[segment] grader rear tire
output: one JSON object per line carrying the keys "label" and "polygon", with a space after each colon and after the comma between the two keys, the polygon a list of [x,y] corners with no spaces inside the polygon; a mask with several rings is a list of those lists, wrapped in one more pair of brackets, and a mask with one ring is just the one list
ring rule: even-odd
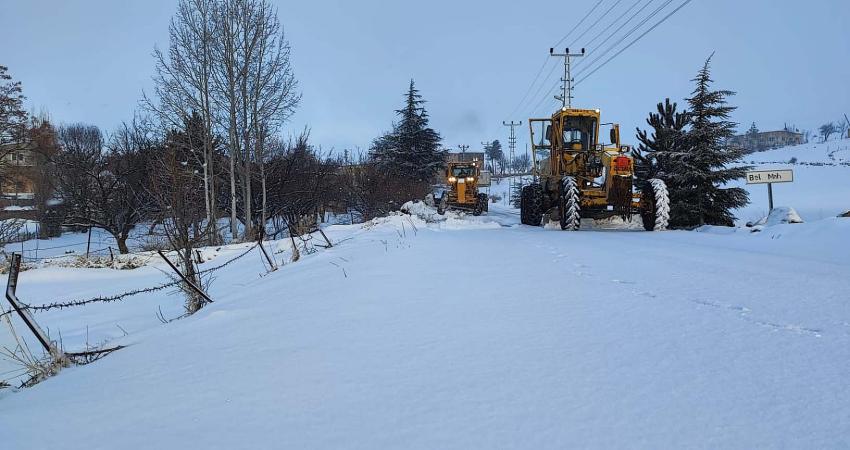
{"label": "grader rear tire", "polygon": [[542,210],[543,194],[542,186],[538,183],[534,183],[522,188],[521,193],[521,223],[525,225],[540,226],[542,221],[543,214]]}

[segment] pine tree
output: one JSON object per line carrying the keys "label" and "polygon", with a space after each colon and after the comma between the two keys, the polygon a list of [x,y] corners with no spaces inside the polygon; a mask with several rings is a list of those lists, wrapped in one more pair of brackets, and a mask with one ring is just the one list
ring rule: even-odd
{"label": "pine tree", "polygon": [[[757,127],[755,122],[753,122],[746,135],[753,136],[759,133],[759,129]],[[786,129],[787,131],[787,127],[786,125]]]}
{"label": "pine tree", "polygon": [[490,163],[492,173],[496,173],[496,162],[501,163],[504,159],[504,155],[503,151],[502,146],[499,140],[494,140],[485,148],[485,152],[488,159]]}
{"label": "pine tree", "polygon": [[733,136],[737,124],[727,119],[736,107],[728,105],[727,98],[736,94],[731,90],[711,90],[710,62],[712,54],[693,80],[696,85],[691,97],[687,99],[690,107],[690,128],[687,133],[688,151],[674,163],[674,170],[666,173],[668,184],[679,199],[684,200],[671,209],[671,225],[683,227],[699,226],[703,224],[732,226],[735,218],[731,211],[749,204],[748,193],[743,188],[722,188],[729,182],[744,177],[748,167],[733,164],[745,154],[744,149],[728,144],[728,140]]}
{"label": "pine tree", "polygon": [[429,127],[429,117],[424,107],[425,102],[415,87],[415,83],[411,79],[406,98],[405,108],[395,111],[401,120],[393,126],[393,131],[385,134],[374,140],[370,152],[370,156],[381,168],[399,176],[407,178],[417,182],[430,183],[445,165],[446,151],[440,148],[441,137],[436,131]]}
{"label": "pine tree", "polygon": [[[677,112],[677,104],[668,98],[662,103],[657,103],[657,113],[652,112],[647,119],[648,124],[653,130],[651,136],[648,131],[637,129],[637,137],[640,143],[634,153],[635,159],[635,169],[638,186],[643,186],[648,179],[657,178],[666,179],[665,173],[675,171],[674,165],[677,160],[687,149],[687,135],[686,128],[689,123],[689,116],[687,111]],[[674,195],[671,202],[677,202]]]}
{"label": "pine tree", "polygon": [[529,183],[527,183],[524,177],[519,177],[510,187],[510,203],[514,208],[521,209],[522,193],[522,188]]}

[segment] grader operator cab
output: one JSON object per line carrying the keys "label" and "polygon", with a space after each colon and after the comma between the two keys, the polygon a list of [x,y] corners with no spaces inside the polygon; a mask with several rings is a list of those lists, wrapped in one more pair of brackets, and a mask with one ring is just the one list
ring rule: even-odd
{"label": "grader operator cab", "polygon": [[469,162],[450,162],[447,167],[446,174],[446,183],[447,189],[436,203],[438,213],[442,215],[449,209],[471,211],[473,215],[477,216],[488,210],[488,194],[479,191],[479,187],[482,183],[482,172],[477,161]]}
{"label": "grader operator cab", "polygon": [[654,179],[634,190],[634,162],[630,154],[631,148],[620,143],[619,125],[610,123],[609,144],[600,143],[599,135],[601,126],[599,110],[577,109],[564,107],[553,114],[551,118],[530,119],[534,182],[521,190],[521,223],[528,225],[544,225],[552,221],[558,221],[562,230],[579,230],[582,218],[600,219],[619,216],[627,220],[634,214],[641,214],[645,230],[666,230],[669,213],[668,194],[663,181]]}

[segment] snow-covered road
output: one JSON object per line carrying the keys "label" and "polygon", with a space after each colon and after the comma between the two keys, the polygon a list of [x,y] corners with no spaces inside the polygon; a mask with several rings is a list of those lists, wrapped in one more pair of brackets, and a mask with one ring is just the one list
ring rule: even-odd
{"label": "snow-covered road", "polygon": [[[486,219],[432,225],[406,217],[387,218],[367,227],[331,227],[327,233],[342,244],[306,257],[262,278],[257,256],[218,273],[211,292],[216,302],[190,318],[164,325],[154,321],[155,304],[180,302],[178,297],[158,296],[151,305],[123,303],[98,306],[98,320],[135,324],[139,329],[115,341],[133,345],[92,365],[70,369],[32,389],[0,395],[1,448],[501,448],[745,448],[762,447],[830,448],[850,446],[850,389],[850,261],[850,219],[831,219],[810,224],[781,226],[758,234],[717,230],[660,233],[589,231],[570,233],[515,225],[516,212],[496,205]],[[40,316],[60,328],[64,319],[79,331],[80,322],[71,311]],[[40,269],[22,274],[22,285],[38,281]],[[69,282],[67,296],[84,287]]]}

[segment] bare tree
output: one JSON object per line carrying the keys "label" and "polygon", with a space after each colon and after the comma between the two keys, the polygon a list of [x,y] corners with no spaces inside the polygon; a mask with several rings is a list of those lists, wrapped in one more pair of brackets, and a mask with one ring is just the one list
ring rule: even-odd
{"label": "bare tree", "polygon": [[[163,150],[152,159],[152,174],[148,192],[157,212],[157,221],[161,223],[163,234],[173,250],[177,253],[184,277],[196,286],[201,286],[200,276],[193,263],[193,249],[205,242],[210,227],[215,226],[206,219],[206,213],[203,204],[203,176],[192,163],[192,152],[194,144],[187,129],[167,133]],[[187,299],[185,308],[190,315],[206,305],[207,300],[192,289],[184,289]]]}
{"label": "bare tree", "polygon": [[72,225],[104,229],[113,236],[121,253],[128,253],[127,240],[131,231],[145,216],[146,199],[143,195],[148,176],[146,160],[153,152],[154,146],[143,123],[135,120],[130,124],[124,124],[113,136],[107,145],[101,131],[95,126],[79,124],[60,127],[58,137],[61,149],[55,160],[57,167],[57,183],[66,222]]}
{"label": "bare tree", "polygon": [[338,161],[328,155],[321,154],[308,144],[309,133],[305,130],[296,139],[285,142],[276,139],[270,140],[268,164],[269,181],[267,186],[268,192],[268,217],[281,218],[291,236],[298,236],[312,231],[316,224],[316,217],[328,206],[334,204],[343,204],[341,179]]}
{"label": "bare tree", "polygon": [[[241,202],[246,236],[252,236],[255,220],[252,187],[254,166],[260,165],[261,180],[265,180],[263,164],[266,138],[274,133],[291,115],[300,101],[300,96],[296,91],[297,85],[290,62],[290,50],[275,10],[266,0],[219,0],[214,18],[217,22],[216,57],[218,63],[214,72],[221,124],[226,131],[231,170],[231,234],[236,235],[237,205],[238,201],[237,180],[241,191]],[[261,212],[259,221],[267,214]]]}
{"label": "bare tree", "polygon": [[843,139],[847,137],[847,132],[850,127],[850,122],[848,122],[848,120],[846,116],[843,118],[846,120],[841,120],[837,121],[837,129],[836,131],[839,135],[841,139]]}
{"label": "bare tree", "polygon": [[275,10],[267,0],[180,0],[169,30],[170,42],[168,52],[154,51],[157,64],[154,95],[155,100],[145,99],[146,106],[158,114],[167,128],[181,128],[184,121],[196,113],[201,115],[206,126],[203,155],[205,201],[208,222],[214,221],[217,208],[217,198],[214,143],[216,134],[223,136],[229,175],[229,195],[224,208],[230,211],[230,235],[237,239],[240,221],[245,225],[245,237],[252,236],[255,223],[266,216],[261,205],[259,218],[255,212],[253,189],[256,171],[259,167],[260,189],[264,187],[265,171],[263,166],[266,138],[274,135],[298,105],[300,98],[290,62],[290,50]]}
{"label": "bare tree", "polygon": [[832,134],[836,133],[837,129],[836,125],[832,122],[828,122],[820,127],[819,130],[823,138],[823,142],[826,142]]}
{"label": "bare tree", "polygon": [[[212,16],[216,10],[215,0],[181,0],[169,28],[169,49],[166,54],[155,48],[156,69],[154,93],[157,101],[145,97],[144,104],[151,110],[156,112],[162,121],[170,127],[179,127],[193,115],[199,114],[204,125],[202,139],[203,146],[201,155],[204,185],[204,202],[207,221],[213,223],[217,218],[215,156],[213,146],[213,119],[214,111],[212,83],[214,38],[219,34]],[[220,239],[215,227],[210,227],[210,243],[217,243]]]}

